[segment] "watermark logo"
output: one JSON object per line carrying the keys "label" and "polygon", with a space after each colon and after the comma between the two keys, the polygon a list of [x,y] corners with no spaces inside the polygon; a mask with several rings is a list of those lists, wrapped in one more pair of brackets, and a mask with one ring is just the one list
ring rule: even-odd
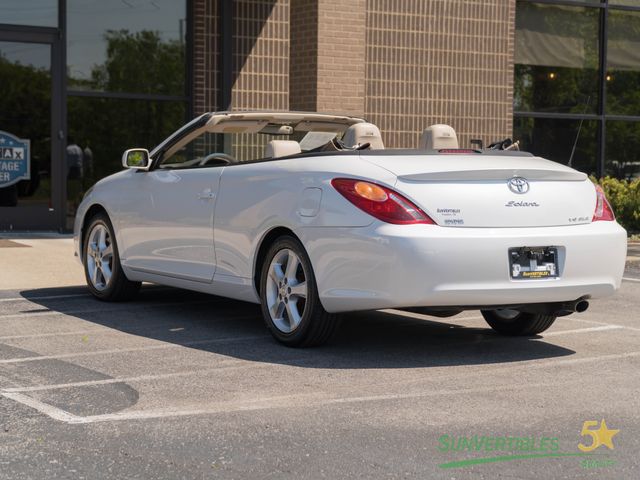
{"label": "watermark logo", "polygon": [[[461,468],[492,463],[533,459],[567,458],[574,457],[579,458],[581,467],[587,469],[610,467],[616,463],[608,451],[614,449],[613,439],[621,430],[609,428],[604,419],[600,421],[590,420],[584,422],[580,434],[583,438],[577,444],[578,451],[572,451],[576,443],[571,449],[563,450],[559,438],[552,436],[489,436],[483,435],[463,436],[441,435],[438,439],[437,449],[442,453],[468,454],[472,453],[485,454],[459,460],[449,461],[438,466],[443,469]],[[598,450],[601,446],[606,448],[602,454],[602,449]]]}

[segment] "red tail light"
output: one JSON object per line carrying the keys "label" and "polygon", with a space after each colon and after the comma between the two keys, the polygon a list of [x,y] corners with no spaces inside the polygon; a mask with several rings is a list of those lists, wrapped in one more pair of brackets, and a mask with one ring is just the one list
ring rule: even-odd
{"label": "red tail light", "polygon": [[413,203],[398,193],[386,187],[372,183],[353,179],[336,178],[331,181],[332,186],[349,201],[365,212],[382,221],[393,224],[435,224],[435,222]]}
{"label": "red tail light", "polygon": [[596,192],[597,198],[596,206],[594,214],[592,221],[611,221],[616,220],[612,209],[607,199],[603,190],[599,185],[595,185]]}

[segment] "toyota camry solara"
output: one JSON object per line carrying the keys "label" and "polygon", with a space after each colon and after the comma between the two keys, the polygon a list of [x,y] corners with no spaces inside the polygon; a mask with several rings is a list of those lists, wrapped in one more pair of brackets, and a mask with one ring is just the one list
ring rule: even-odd
{"label": "toyota camry solara", "polygon": [[177,131],[151,151],[134,148],[123,153],[124,170],[100,181],[87,193],[76,213],[74,236],[90,292],[103,301],[119,301],[132,298],[144,281],[260,303],[266,325],[276,339],[289,346],[306,346],[324,343],[335,330],[341,312],[389,308],[408,309],[443,317],[478,308],[492,329],[507,335],[534,335],[548,329],[557,317],[586,310],[589,299],[611,296],[620,286],[626,256],[626,232],[619,226],[602,190],[577,170],[523,152],[459,149],[454,130],[441,124],[426,129],[417,150],[385,150],[378,127],[358,118],[301,112],[224,112],[203,114]]}

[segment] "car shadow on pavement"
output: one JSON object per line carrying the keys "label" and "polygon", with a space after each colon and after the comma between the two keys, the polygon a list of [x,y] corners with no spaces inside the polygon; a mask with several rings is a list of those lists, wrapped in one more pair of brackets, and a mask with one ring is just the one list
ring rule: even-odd
{"label": "car shadow on pavement", "polygon": [[414,368],[518,362],[571,355],[575,351],[548,343],[540,336],[524,338],[500,336],[488,328],[472,328],[459,325],[455,317],[444,319],[426,319],[379,311],[344,315],[341,327],[333,339],[325,346],[307,349],[288,348],[279,344],[268,334],[258,305],[183,290],[145,285],[136,299],[126,303],[104,303],[94,299],[83,287],[27,290],[20,293],[32,303],[29,308],[17,313],[44,312],[57,312],[93,324],[87,328],[99,326],[144,338],[181,345],[185,347],[238,359],[310,368],[349,369]]}

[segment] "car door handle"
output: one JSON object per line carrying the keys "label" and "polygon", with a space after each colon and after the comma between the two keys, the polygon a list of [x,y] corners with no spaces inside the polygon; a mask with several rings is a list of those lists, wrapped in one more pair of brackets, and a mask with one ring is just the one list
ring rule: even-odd
{"label": "car door handle", "polygon": [[197,198],[200,200],[207,200],[215,198],[215,194],[211,189],[207,189],[197,194]]}

